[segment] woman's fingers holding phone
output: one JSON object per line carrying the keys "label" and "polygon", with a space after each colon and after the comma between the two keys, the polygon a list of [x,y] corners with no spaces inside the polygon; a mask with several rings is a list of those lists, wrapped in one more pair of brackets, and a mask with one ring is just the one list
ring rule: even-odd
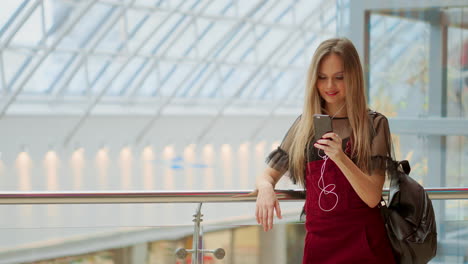
{"label": "woman's fingers holding phone", "polygon": [[317,144],[328,146],[331,142],[331,140],[325,139],[320,139],[315,143],[319,143]]}
{"label": "woman's fingers holding phone", "polygon": [[340,157],[340,155],[344,153],[342,149],[342,139],[335,133],[325,133],[323,137],[314,144],[314,147],[318,148],[323,150],[327,156],[328,156],[333,160],[334,160]]}
{"label": "woman's fingers holding phone", "polygon": [[342,140],[340,136],[335,133],[331,132],[327,133],[322,136],[322,139],[328,139],[336,142],[337,141],[341,142],[341,140]]}

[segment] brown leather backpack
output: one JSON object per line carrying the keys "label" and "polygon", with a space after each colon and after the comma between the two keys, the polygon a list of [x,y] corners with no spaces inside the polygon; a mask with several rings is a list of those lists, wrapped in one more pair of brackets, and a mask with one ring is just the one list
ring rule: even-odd
{"label": "brown leather backpack", "polygon": [[394,255],[397,263],[427,263],[436,255],[437,249],[437,233],[435,216],[432,203],[423,187],[413,179],[409,175],[411,169],[408,161],[404,160],[399,162],[394,162],[394,168],[390,172],[391,176],[388,204],[385,204],[384,199],[380,207],[382,215],[384,218],[388,236],[391,243]]}

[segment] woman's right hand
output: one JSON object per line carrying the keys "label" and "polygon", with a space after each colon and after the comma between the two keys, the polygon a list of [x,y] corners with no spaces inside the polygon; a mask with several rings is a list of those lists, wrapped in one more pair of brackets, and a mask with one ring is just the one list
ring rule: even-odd
{"label": "woman's right hand", "polygon": [[275,211],[278,218],[280,219],[282,218],[280,206],[275,192],[273,187],[263,187],[256,191],[258,192],[257,196],[256,205],[256,215],[257,223],[262,225],[265,232],[273,228],[273,219]]}

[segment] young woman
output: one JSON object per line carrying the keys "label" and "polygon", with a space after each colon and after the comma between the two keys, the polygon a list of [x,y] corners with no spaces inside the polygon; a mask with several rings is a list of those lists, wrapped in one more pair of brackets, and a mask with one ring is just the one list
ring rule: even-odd
{"label": "young woman", "polygon": [[[306,187],[306,199],[304,210],[306,217],[306,234],[304,250],[303,263],[395,263],[379,208],[387,166],[392,160],[391,141],[388,120],[382,114],[369,110],[366,101],[363,72],[357,51],[349,40],[341,38],[327,40],[320,44],[313,56],[308,75],[303,112],[292,125],[280,146],[267,157],[268,168],[257,179],[256,185],[257,189],[256,217],[259,224],[263,225],[265,232],[272,228],[274,212],[281,218],[280,206],[274,191],[275,185],[286,171],[294,182]],[[313,118],[314,114],[328,114],[332,119],[332,132],[324,134],[321,138],[315,138]]]}

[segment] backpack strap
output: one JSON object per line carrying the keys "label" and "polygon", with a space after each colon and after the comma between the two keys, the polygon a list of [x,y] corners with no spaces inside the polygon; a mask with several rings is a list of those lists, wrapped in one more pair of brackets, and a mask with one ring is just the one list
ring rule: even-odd
{"label": "backpack strap", "polygon": [[401,165],[401,166],[403,170],[406,174],[409,174],[411,170],[409,163],[407,160],[401,160],[403,161],[399,161],[397,165]]}
{"label": "backpack strap", "polygon": [[377,112],[369,109],[368,112],[368,116],[369,124],[371,132],[371,138],[374,138],[375,134],[376,136],[376,131],[374,125],[374,120],[377,114]]}

